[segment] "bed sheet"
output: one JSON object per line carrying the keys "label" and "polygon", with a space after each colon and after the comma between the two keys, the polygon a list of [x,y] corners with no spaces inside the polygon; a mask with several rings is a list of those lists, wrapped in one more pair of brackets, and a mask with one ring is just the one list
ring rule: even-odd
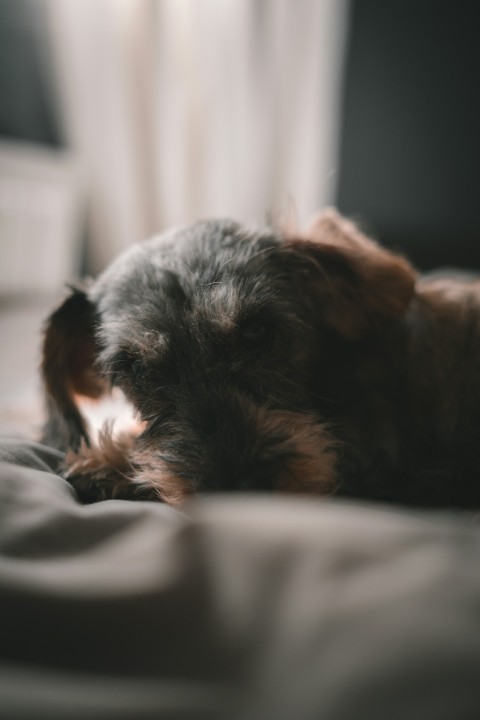
{"label": "bed sheet", "polygon": [[201,497],[179,510],[151,502],[110,501],[81,507],[71,487],[56,473],[62,454],[39,445],[13,440],[0,443],[0,717],[57,720],[92,718],[291,720],[459,719],[480,718],[480,530],[469,515],[421,513],[343,501],[243,495]]}

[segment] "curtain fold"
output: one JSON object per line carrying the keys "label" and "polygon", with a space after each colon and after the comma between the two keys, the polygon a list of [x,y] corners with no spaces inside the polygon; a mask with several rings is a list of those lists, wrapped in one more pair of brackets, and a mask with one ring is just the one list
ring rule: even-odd
{"label": "curtain fold", "polygon": [[347,28],[348,0],[106,0],[48,0],[52,44],[60,106],[67,140],[78,156],[88,187],[88,255],[91,272],[99,271],[120,249],[161,229],[208,216],[231,216],[247,222],[262,222],[269,213],[281,214],[293,203],[300,221],[335,197],[339,114],[344,47]]}

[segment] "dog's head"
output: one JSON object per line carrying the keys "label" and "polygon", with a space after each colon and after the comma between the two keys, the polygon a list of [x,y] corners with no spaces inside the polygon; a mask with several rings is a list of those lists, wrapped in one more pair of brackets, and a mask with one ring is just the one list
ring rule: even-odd
{"label": "dog's head", "polygon": [[167,498],[181,486],[184,493],[200,489],[252,487],[329,490],[335,473],[335,445],[321,420],[312,388],[328,338],[336,335],[352,342],[404,313],[414,293],[414,272],[406,261],[380,248],[332,210],[324,211],[299,238],[270,231],[252,232],[231,221],[208,221],[146,241],[130,249],[87,289],[74,289],[48,320],[44,344],[43,375],[48,399],[50,431],[65,446],[77,448],[81,441],[89,442],[87,427],[75,400],[77,395],[97,397],[118,385],[136,409],[144,427],[138,442],[144,457],[149,459],[150,477],[141,481],[156,483],[160,496]]}

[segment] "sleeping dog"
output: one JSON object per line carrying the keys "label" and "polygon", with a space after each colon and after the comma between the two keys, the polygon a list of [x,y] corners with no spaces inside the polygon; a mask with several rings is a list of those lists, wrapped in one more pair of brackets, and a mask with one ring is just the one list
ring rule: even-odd
{"label": "sleeping dog", "polygon": [[[45,324],[42,371],[49,411],[43,441],[66,451],[65,474],[84,503],[107,498],[144,498],[176,503],[196,491],[252,490],[344,495],[424,506],[478,507],[480,499],[480,283],[459,279],[419,279],[407,260],[378,246],[333,209],[324,210],[303,234],[293,235],[270,230],[251,230],[232,221],[206,221],[153,238],[130,248],[91,285],[74,288]],[[80,397],[98,398],[119,387],[136,412],[136,430],[115,436],[107,425],[94,444],[79,405]]]}

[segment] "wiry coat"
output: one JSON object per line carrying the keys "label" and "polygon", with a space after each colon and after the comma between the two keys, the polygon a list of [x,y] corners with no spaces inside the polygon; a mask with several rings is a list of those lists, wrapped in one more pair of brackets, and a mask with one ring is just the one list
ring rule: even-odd
{"label": "wiry coat", "polygon": [[[44,438],[67,452],[68,477],[85,502],[111,497],[145,497],[176,503],[192,492],[219,490],[281,490],[324,494],[334,492],[414,504],[474,506],[480,502],[478,471],[480,321],[478,284],[459,281],[419,281],[409,263],[365,238],[354,225],[330,210],[323,212],[304,235],[289,236],[269,230],[253,232],[231,221],[208,221],[149,240],[130,249],[87,289],[75,289],[48,321],[45,334],[43,369],[49,412]],[[93,447],[75,396],[98,397],[118,385],[137,411],[139,434],[113,438],[105,429],[99,447]]]}

